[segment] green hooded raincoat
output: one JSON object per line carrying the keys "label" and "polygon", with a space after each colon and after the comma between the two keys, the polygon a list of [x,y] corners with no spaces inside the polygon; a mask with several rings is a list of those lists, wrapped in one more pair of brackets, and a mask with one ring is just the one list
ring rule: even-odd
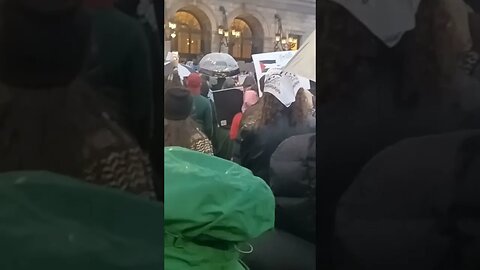
{"label": "green hooded raincoat", "polygon": [[273,228],[275,206],[273,193],[264,181],[256,177],[248,170],[236,164],[226,160],[181,148],[175,147],[164,148],[165,180],[165,215],[164,222],[165,238],[164,257],[166,270],[235,270],[248,269],[240,262],[240,254],[252,250],[247,242]]}

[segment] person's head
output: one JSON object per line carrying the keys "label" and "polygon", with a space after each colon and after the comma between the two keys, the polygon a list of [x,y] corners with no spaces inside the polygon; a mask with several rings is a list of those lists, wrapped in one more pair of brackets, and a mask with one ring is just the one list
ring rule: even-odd
{"label": "person's head", "polygon": [[235,87],[235,80],[233,78],[229,77],[227,77],[224,82],[222,86],[222,89],[227,89]]}
{"label": "person's head", "polygon": [[296,75],[276,69],[271,69],[265,76],[264,94],[256,106],[250,108],[255,112],[255,126],[258,128],[265,126],[277,121],[281,117],[287,117],[290,126],[295,126],[304,124],[307,121],[309,108],[304,89],[300,87],[300,81]]}
{"label": "person's head", "polygon": [[205,97],[208,97],[208,94],[210,90],[210,85],[209,87],[208,81],[204,80],[202,80],[201,89],[201,95]]}
{"label": "person's head", "polygon": [[89,18],[82,8],[82,0],[2,0],[0,4],[0,81],[10,86],[28,88],[40,88],[63,87],[72,83],[77,77],[83,68],[89,47],[91,28]]}
{"label": "person's head", "polygon": [[[456,42],[451,33],[451,24],[443,5],[439,5],[438,0],[422,0],[417,12],[412,15],[416,17],[416,24],[414,29],[405,33],[398,43],[391,47],[387,46],[387,41],[382,40],[345,8],[331,0],[322,0],[318,2],[321,7],[319,34],[320,40],[317,50],[319,54],[319,72],[323,75],[318,78],[319,102],[323,103],[338,98],[352,98],[359,95],[363,88],[367,88],[369,83],[383,77],[392,77],[396,88],[396,102],[412,104],[422,96],[431,92],[438,96],[440,85],[452,72],[452,65],[456,58],[456,53],[451,42]],[[356,44],[353,48],[350,44]]]}
{"label": "person's head", "polygon": [[201,94],[201,90],[202,80],[199,74],[194,72],[189,75],[186,80],[187,88],[191,91],[192,95],[199,95]]}
{"label": "person's head", "polygon": [[[132,17],[138,17],[137,12],[137,7],[139,6],[140,0],[102,0],[99,2],[103,1],[108,2],[115,2],[114,4],[116,8],[127,14]],[[91,1],[99,1],[97,0],[88,0]]]}
{"label": "person's head", "polygon": [[256,81],[254,77],[249,75],[249,76],[246,77],[242,85],[245,91],[248,88],[253,87],[251,86],[257,85]]}
{"label": "person's head", "polygon": [[306,123],[309,115],[308,104],[304,90],[300,88],[295,97],[295,101],[288,108],[274,96],[270,93],[264,93],[262,97],[253,105],[245,110],[246,117],[253,116],[255,120],[255,128],[260,128],[275,122],[281,114],[285,115],[289,121],[289,125],[293,127],[298,125],[302,125]]}
{"label": "person's head", "polygon": [[256,104],[258,104],[257,103],[259,99],[258,94],[253,90],[246,90],[248,91],[244,91],[243,100],[243,104],[241,109],[243,114],[246,110]]}
{"label": "person's head", "polygon": [[210,76],[209,76],[205,74],[201,74],[200,77],[201,75],[202,80],[209,82],[210,80]]}
{"label": "person's head", "polygon": [[183,87],[183,83],[182,80],[178,74],[177,70],[176,72],[175,70],[173,73],[169,75],[164,77],[164,89],[166,90],[170,88],[179,87]]}
{"label": "person's head", "polygon": [[190,117],[193,105],[193,100],[190,91],[181,87],[166,89],[164,103],[164,146],[178,146],[186,148],[191,148],[191,137],[198,132],[197,124]]}

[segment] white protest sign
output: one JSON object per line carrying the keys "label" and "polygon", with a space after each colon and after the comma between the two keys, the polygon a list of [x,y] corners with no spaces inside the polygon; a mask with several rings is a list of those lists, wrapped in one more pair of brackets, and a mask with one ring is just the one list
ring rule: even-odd
{"label": "white protest sign", "polygon": [[[293,57],[296,53],[296,51],[282,51],[278,52],[272,52],[268,53],[256,54],[252,55],[253,64],[255,69],[255,72],[257,77],[259,89],[260,89],[260,79],[267,73],[269,69],[278,69],[283,70],[283,69]],[[302,88],[306,90],[310,89],[310,81],[306,78],[298,76],[300,88]],[[258,91],[260,96],[263,94],[262,91]]]}
{"label": "white protest sign", "polygon": [[168,52],[166,57],[165,62],[172,62],[178,64],[179,58],[179,53],[177,52]]}

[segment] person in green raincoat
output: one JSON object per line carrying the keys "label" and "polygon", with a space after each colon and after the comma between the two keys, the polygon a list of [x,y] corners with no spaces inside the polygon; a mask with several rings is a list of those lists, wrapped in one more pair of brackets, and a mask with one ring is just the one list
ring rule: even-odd
{"label": "person in green raincoat", "polygon": [[274,219],[275,205],[273,193],[263,180],[255,176],[248,170],[232,162],[216,157],[177,147],[164,147],[165,183],[164,242],[164,265],[166,270],[243,270],[249,268],[241,261],[240,254],[255,252],[249,241],[274,228]]}
{"label": "person in green raincoat", "polygon": [[161,203],[155,202],[111,188],[101,187],[68,177],[48,172],[35,172],[23,171],[0,174],[0,269],[9,270],[119,270],[163,270],[163,207]]}

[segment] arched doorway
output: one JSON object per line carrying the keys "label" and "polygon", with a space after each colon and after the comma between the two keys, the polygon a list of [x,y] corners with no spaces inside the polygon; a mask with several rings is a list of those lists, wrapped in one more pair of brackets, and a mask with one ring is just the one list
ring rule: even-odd
{"label": "arched doorway", "polygon": [[264,43],[264,27],[256,17],[251,14],[247,14],[239,11],[234,11],[234,15],[230,18],[230,29],[236,32],[239,30],[240,34],[237,33],[237,37],[232,37],[232,33],[230,33],[229,46],[229,53],[238,60],[242,60],[247,62],[251,62],[251,54],[263,53]]}
{"label": "arched doorway", "polygon": [[232,40],[229,48],[229,52],[236,60],[240,60],[247,61],[251,59],[253,44],[253,36],[252,31],[250,27],[247,22],[239,18],[235,18],[233,22],[231,27],[231,31],[230,35]]}
{"label": "arched doorway", "polygon": [[180,58],[189,59],[189,60],[194,59],[199,55],[202,54],[203,49],[202,46],[202,28],[200,22],[195,15],[190,12],[182,10],[176,12],[173,22],[174,21],[176,24],[176,36],[172,40],[172,51],[178,51]]}

